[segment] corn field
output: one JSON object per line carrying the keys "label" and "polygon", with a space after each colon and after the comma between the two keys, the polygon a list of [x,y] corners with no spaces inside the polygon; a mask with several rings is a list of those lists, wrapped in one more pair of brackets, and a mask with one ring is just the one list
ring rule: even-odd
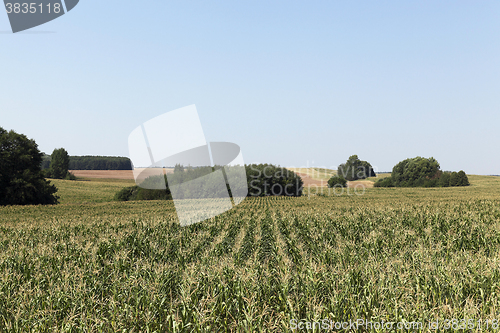
{"label": "corn field", "polygon": [[[290,332],[290,320],[315,321],[319,320],[346,321],[358,319],[403,322],[453,319],[500,320],[500,178],[472,176],[470,188],[406,189],[367,189],[363,195],[317,195],[309,192],[301,198],[270,197],[248,198],[234,209],[209,220],[186,227],[179,227],[172,201],[112,202],[110,197],[123,183],[99,181],[85,182],[56,181],[63,202],[57,206],[0,207],[0,332]],[[309,332],[323,331],[316,327]]]}

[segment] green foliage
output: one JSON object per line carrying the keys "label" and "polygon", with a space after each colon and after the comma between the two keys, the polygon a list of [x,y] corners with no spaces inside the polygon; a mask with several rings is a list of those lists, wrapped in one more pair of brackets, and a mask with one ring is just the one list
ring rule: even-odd
{"label": "green foliage", "polygon": [[302,196],[303,182],[300,176],[290,170],[269,164],[251,164],[245,166],[246,170],[248,189],[249,191],[248,196]]}
{"label": "green foliage", "polygon": [[394,186],[393,182],[392,177],[386,177],[378,180],[374,183],[374,187],[394,187]]}
{"label": "green foliage", "polygon": [[176,164],[174,168],[174,173],[184,172],[184,166],[180,164]]}
{"label": "green foliage", "polygon": [[391,176],[395,187],[413,187],[424,186],[422,187],[436,186],[440,175],[439,170],[440,164],[433,158],[414,157],[416,158],[410,158],[400,162],[393,168]]}
{"label": "green foliage", "polygon": [[70,156],[70,170],[132,170],[132,164],[129,158],[123,157],[97,156]]}
{"label": "green foliage", "polygon": [[56,204],[58,199],[56,195],[57,188],[44,179],[44,175],[41,171],[42,156],[35,141],[28,139],[25,135],[19,134],[13,131],[8,132],[0,127],[0,205]]}
{"label": "green foliage", "polygon": [[[164,180],[159,176],[152,176],[147,178],[141,183],[139,187],[132,189],[124,189],[116,194],[115,199],[120,201],[137,200],[142,200],[173,199],[169,189],[179,184],[183,184],[183,188],[177,188],[176,193],[176,198],[180,199],[187,198],[197,198],[201,197],[220,198],[227,197],[228,192],[232,197],[231,188],[227,185],[221,188],[219,175],[213,172],[222,168],[222,166],[189,168],[185,169],[181,165],[176,165],[173,174],[164,175]],[[268,164],[253,164],[245,166],[247,176],[248,196],[301,196],[303,188],[303,181],[297,174],[292,171],[279,167]],[[240,166],[235,166],[224,169],[224,174],[225,178],[232,178],[234,172],[239,172],[238,168],[243,168]],[[166,183],[166,190],[148,190],[145,188],[154,188],[163,183]],[[189,187],[188,181],[197,180],[196,186]],[[233,188],[236,193],[240,193],[239,188]]]}
{"label": "green foliage", "polygon": [[340,176],[332,176],[328,181],[328,187],[332,188],[335,187],[346,187],[347,185],[347,180]]}
{"label": "green foliage", "polygon": [[[172,196],[170,191],[170,187],[182,184],[185,185],[181,188],[177,188],[176,195],[176,199],[191,198],[197,198],[205,196],[213,198],[218,197],[227,197],[227,186],[220,188],[219,183],[215,182],[221,178],[216,178],[211,167],[188,168],[184,171],[183,166],[176,165],[177,170],[172,174],[161,176],[151,176],[147,178],[137,186],[125,188],[118,192],[114,199],[119,201],[140,200],[171,200]],[[198,182],[194,188],[189,186],[188,182],[197,178]],[[164,189],[157,189],[159,184],[166,187]],[[200,188],[204,192],[200,193]]]}
{"label": "green foliage", "polygon": [[169,190],[150,189],[142,188],[138,186],[128,187],[124,188],[115,194],[114,200],[119,201],[149,200],[171,200],[172,198]]}
{"label": "green foliage", "polygon": [[56,179],[64,179],[67,177],[69,168],[69,156],[67,152],[64,148],[54,150],[51,156],[51,161],[49,171],[50,177]]}
{"label": "green foliage", "polygon": [[51,160],[51,156],[44,153],[43,154],[42,158],[42,162],[41,166],[42,170],[47,170],[49,169]]}
{"label": "green foliage", "polygon": [[452,172],[450,175],[449,186],[459,186],[460,178],[459,180],[458,173],[456,172]]}
{"label": "green foliage", "polygon": [[356,154],[349,157],[346,163],[340,164],[337,171],[337,175],[341,176],[347,180],[352,181],[360,179],[364,179],[370,177],[375,177],[376,175],[371,164],[366,161],[361,161]]}
{"label": "green foliage", "polygon": [[[407,159],[398,163],[393,169],[391,176],[392,179],[391,184],[397,187],[431,187],[468,186],[469,182],[468,178],[464,171],[456,172],[441,172],[439,163],[433,158],[416,157]],[[374,186],[379,187],[390,187],[383,180],[379,180]]]}
{"label": "green foliage", "polygon": [[458,183],[459,185],[457,186],[469,186],[470,184],[468,178],[466,174],[463,170],[460,170],[458,173],[458,177],[459,179]]}
{"label": "green foliage", "polygon": [[[94,156],[69,156],[69,170],[132,170],[132,165],[130,159],[125,157]],[[50,166],[50,161],[51,159],[49,155],[44,155],[42,165],[42,169],[48,169]]]}
{"label": "green foliage", "polygon": [[[467,176],[463,170],[462,170],[458,172],[446,173],[444,173],[448,175],[448,186],[469,186],[470,184]],[[445,181],[444,179],[443,184]]]}
{"label": "green foliage", "polygon": [[115,194],[114,199],[114,200],[119,201],[126,201],[133,200],[134,192],[136,192],[139,187],[137,186],[133,186],[129,187],[125,187]]}
{"label": "green foliage", "polygon": [[450,182],[451,174],[450,172],[443,172],[439,178],[438,182],[438,186],[443,187],[448,187],[450,186]]}

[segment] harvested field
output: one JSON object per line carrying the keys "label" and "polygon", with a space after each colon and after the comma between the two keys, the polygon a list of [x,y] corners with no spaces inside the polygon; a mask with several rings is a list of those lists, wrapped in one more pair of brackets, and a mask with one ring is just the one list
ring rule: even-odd
{"label": "harvested field", "polygon": [[[133,170],[71,170],[69,171],[77,177],[88,178],[111,179],[120,179],[127,180],[134,179]],[[169,168],[165,169],[167,174],[173,172],[174,169]],[[139,168],[135,170],[140,170]]]}
{"label": "harvested field", "polygon": [[365,188],[372,188],[374,187],[374,183],[371,181],[363,180],[359,180],[357,181],[348,181],[347,184],[348,187],[353,188],[362,186]]}
{"label": "harvested field", "polygon": [[[304,183],[304,187],[312,186],[325,187],[327,186],[327,180],[323,179],[317,179],[313,178],[309,175],[304,173],[296,172],[302,179]],[[353,188],[362,186],[365,188],[372,188],[374,184],[372,181],[366,180],[359,180],[357,181],[349,181],[348,180],[347,185],[349,188]]]}
{"label": "harvested field", "polygon": [[308,174],[296,172],[302,178],[304,185],[304,187],[312,186],[316,186],[323,187],[327,186],[327,180],[323,180],[315,179],[309,176]]}
{"label": "harvested field", "polygon": [[69,171],[77,177],[86,178],[114,179],[134,179],[133,172],[132,170],[71,170]]}

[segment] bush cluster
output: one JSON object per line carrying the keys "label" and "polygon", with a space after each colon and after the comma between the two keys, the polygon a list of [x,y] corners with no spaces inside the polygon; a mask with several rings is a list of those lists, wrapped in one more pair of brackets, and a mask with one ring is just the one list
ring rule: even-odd
{"label": "bush cluster", "polygon": [[115,194],[114,199],[118,201],[148,200],[172,200],[171,194],[168,188],[164,190],[154,189],[148,189],[142,188],[138,186],[128,187],[124,188]]}
{"label": "bush cluster", "polygon": [[347,185],[347,180],[344,178],[340,176],[332,176],[328,181],[328,186],[329,188],[338,187],[346,187]]}
{"label": "bush cluster", "polygon": [[460,186],[468,186],[469,184],[468,178],[464,171],[454,172],[443,172],[440,170],[440,166],[436,159],[432,158],[415,157],[407,159],[398,163],[393,169],[390,177],[387,177],[379,180],[373,185],[376,187],[437,187]]}
{"label": "bush cluster", "polygon": [[[174,173],[167,176],[153,176],[146,179],[138,186],[124,188],[115,195],[115,200],[123,201],[134,200],[153,200],[172,199],[172,194],[171,190],[175,188],[175,198],[189,198],[205,196],[212,198],[222,197],[227,197],[228,192],[232,197],[231,188],[226,184],[225,188],[220,186],[220,178],[212,172],[221,168],[221,166],[209,167],[185,168],[177,164],[174,169]],[[247,178],[248,196],[301,196],[303,188],[303,180],[295,173],[287,169],[269,164],[251,164],[245,166]],[[231,179],[233,170],[235,171],[242,166],[237,166],[224,169],[224,177]],[[163,183],[166,185],[166,189],[147,189]],[[188,182],[197,179],[197,186],[190,187]],[[240,189],[233,187],[239,184],[232,184],[232,189],[237,193],[241,193]],[[182,190],[175,185],[183,183]],[[204,192],[200,193],[200,189]]]}
{"label": "bush cluster", "polygon": [[[175,192],[176,199],[205,197],[212,198],[223,198],[228,196],[228,185],[220,187],[220,176],[212,172],[222,167],[199,167],[195,168],[176,165],[172,174],[161,176],[151,176],[147,178],[137,186],[124,188],[115,195],[115,200],[121,201],[138,200],[172,200],[172,188]],[[191,180],[197,180],[196,184],[189,186]],[[162,189],[157,189],[160,187],[165,187]],[[176,186],[182,184],[182,187]]]}

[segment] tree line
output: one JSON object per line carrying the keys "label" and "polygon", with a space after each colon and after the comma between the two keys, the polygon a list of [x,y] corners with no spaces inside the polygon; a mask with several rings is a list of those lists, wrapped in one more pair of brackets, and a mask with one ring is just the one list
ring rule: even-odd
{"label": "tree line", "polygon": [[[69,164],[68,166],[69,170],[132,170],[132,164],[129,158],[125,157],[99,156],[69,156]],[[42,169],[49,169],[51,162],[51,155],[43,155]]]}
{"label": "tree line", "polygon": [[[129,159],[124,157],[82,156],[69,156],[64,148],[55,149],[50,157],[41,153],[35,141],[13,131],[7,131],[0,127],[0,205],[56,204],[59,198],[56,194],[57,188],[44,178],[75,179],[68,171],[69,169],[82,170],[132,170],[132,165]],[[146,179],[145,184],[152,183],[149,189],[137,186],[125,188],[116,194],[115,200],[164,199],[172,199],[172,194],[169,185],[185,184],[192,180],[203,182],[202,186],[184,186],[176,194],[176,198],[184,198],[197,197],[200,193],[192,192],[201,189],[210,192],[210,197],[223,197],[232,191],[228,185],[220,187],[220,176],[217,180],[214,171],[223,166],[195,168],[176,165],[172,175]],[[464,171],[454,172],[441,172],[439,163],[433,158],[416,157],[399,162],[393,169],[390,177],[381,179],[375,183],[375,187],[414,187],[419,186],[428,187],[469,186],[469,180]],[[248,196],[302,196],[303,182],[299,175],[290,170],[269,164],[244,165],[247,179],[236,186],[248,187]],[[339,166],[337,174],[328,181],[329,187],[346,186],[347,180],[363,179],[376,176],[369,162],[359,160],[358,155],[352,155],[347,161]],[[223,173],[227,183],[233,176],[238,177],[241,165],[225,169]],[[156,184],[165,184],[164,189],[154,189]]]}
{"label": "tree line", "polygon": [[[455,172],[441,171],[439,163],[432,157],[430,158],[417,157],[405,159],[394,166],[390,177],[380,179],[373,185],[376,187],[437,187],[466,186],[470,185],[467,175],[464,171]],[[351,181],[376,176],[371,164],[366,161],[361,161],[356,154],[349,157],[346,163],[339,165],[336,175],[332,176],[328,181],[328,187],[347,187],[347,180]]]}

